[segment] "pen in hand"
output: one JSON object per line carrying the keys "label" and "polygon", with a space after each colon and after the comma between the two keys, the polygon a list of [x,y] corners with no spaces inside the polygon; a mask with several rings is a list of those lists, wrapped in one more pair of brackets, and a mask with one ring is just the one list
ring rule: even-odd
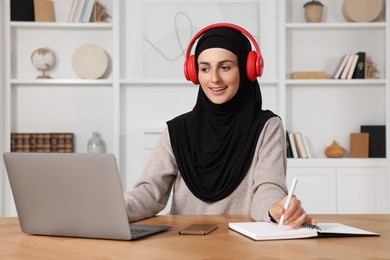
{"label": "pen in hand", "polygon": [[297,183],[297,179],[295,177],[292,182],[291,186],[289,190],[287,199],[284,206],[284,211],[280,219],[279,226],[282,226],[284,221],[284,214],[287,209],[288,209],[290,202],[291,199],[295,189]]}

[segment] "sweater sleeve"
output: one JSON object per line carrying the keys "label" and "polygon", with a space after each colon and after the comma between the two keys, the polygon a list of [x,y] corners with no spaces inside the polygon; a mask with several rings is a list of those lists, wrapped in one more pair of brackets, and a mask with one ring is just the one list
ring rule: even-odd
{"label": "sweater sleeve", "polygon": [[150,156],[141,176],[136,182],[133,189],[124,193],[124,198],[129,222],[133,222],[142,219],[151,217],[163,210],[167,203],[171,191],[172,185],[177,174],[177,168],[175,158],[169,151],[170,144],[168,130],[165,129],[156,146]]}
{"label": "sweater sleeve", "polygon": [[257,161],[253,178],[253,198],[251,206],[251,216],[254,221],[270,221],[268,210],[274,203],[284,198],[287,194],[286,179],[286,166],[287,162],[285,144],[285,133],[283,127],[282,122],[278,116],[270,119],[264,128],[258,144],[258,157],[253,159]]}

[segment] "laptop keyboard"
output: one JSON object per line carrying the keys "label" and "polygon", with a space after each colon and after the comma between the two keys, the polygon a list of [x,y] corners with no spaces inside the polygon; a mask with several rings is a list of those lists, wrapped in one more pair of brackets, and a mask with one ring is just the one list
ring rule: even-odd
{"label": "laptop keyboard", "polygon": [[131,231],[131,235],[134,236],[144,233],[150,231],[146,229],[136,229],[132,228]]}

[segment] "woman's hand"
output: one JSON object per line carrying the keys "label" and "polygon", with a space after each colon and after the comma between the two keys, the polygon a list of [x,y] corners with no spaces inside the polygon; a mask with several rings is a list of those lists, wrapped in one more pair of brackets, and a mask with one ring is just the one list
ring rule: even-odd
{"label": "woman's hand", "polygon": [[301,206],[301,202],[297,199],[295,195],[293,195],[290,202],[288,209],[284,212],[284,206],[286,199],[287,201],[287,196],[283,199],[273,204],[269,210],[269,213],[275,221],[280,222],[280,218],[284,213],[284,220],[283,224],[289,225],[293,228],[298,228],[302,224],[306,222],[313,225],[317,224],[313,218],[306,214],[305,210]]}

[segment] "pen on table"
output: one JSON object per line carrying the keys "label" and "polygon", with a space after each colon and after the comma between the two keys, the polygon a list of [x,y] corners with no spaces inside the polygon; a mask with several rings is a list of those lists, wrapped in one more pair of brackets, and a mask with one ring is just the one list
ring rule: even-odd
{"label": "pen on table", "polygon": [[[289,190],[287,199],[284,206],[284,212],[288,209],[292,195],[293,195],[297,182],[297,180],[295,177],[292,182],[291,186]],[[283,213],[280,219],[279,226],[282,226],[284,221],[284,213]]]}

